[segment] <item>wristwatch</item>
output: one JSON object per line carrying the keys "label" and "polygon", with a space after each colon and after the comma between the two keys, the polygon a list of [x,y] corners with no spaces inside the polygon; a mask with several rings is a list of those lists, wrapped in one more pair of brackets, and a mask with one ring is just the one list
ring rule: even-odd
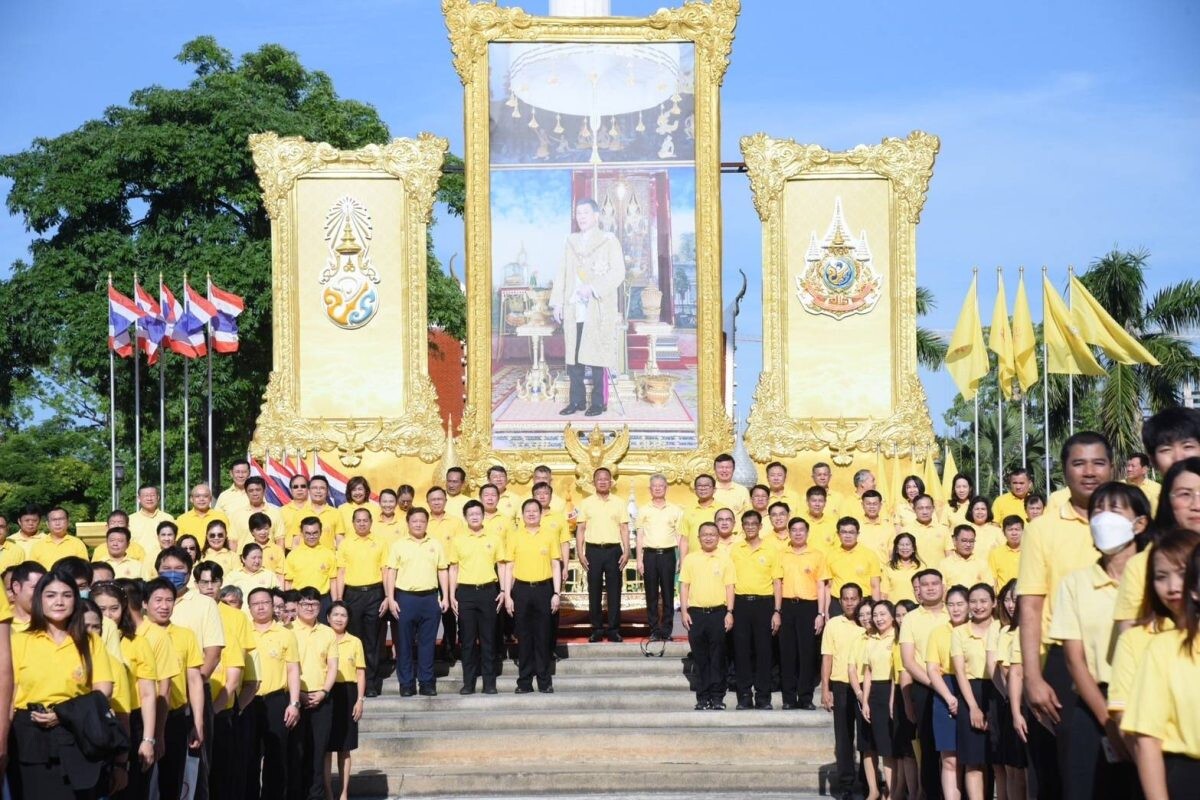
{"label": "wristwatch", "polygon": [[290,703],[289,702],[289,706],[295,709],[299,710],[302,706],[301,702],[298,700]]}
{"label": "wristwatch", "polygon": [[157,741],[155,738],[145,737],[140,740],[144,743],[148,743],[153,746],[157,746]]}

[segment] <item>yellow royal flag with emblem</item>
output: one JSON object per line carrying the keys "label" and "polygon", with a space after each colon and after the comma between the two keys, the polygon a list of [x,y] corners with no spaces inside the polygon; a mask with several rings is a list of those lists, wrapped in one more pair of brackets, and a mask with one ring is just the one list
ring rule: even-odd
{"label": "yellow royal flag with emblem", "polygon": [[1002,279],[998,281],[998,291],[994,307],[989,334],[988,347],[997,357],[998,381],[1005,400],[1011,400],[1013,392],[1013,383],[1016,376],[1016,362],[1013,336],[1007,312],[1007,305],[1004,285]]}
{"label": "yellow royal flag with emblem", "polygon": [[924,460],[922,480],[924,481],[926,488],[926,494],[933,498],[936,504],[942,504],[946,499],[942,492],[942,488],[937,471],[935,461],[936,452],[932,449],[928,451]]}
{"label": "yellow royal flag with emblem", "polygon": [[948,502],[953,496],[953,486],[954,478],[958,471],[957,465],[952,450],[947,446],[945,452],[945,456],[941,483],[943,499]]}
{"label": "yellow royal flag with emblem", "polygon": [[990,370],[984,343],[977,299],[977,278],[973,278],[948,346],[945,363],[964,400],[969,401],[975,397],[980,383]]}
{"label": "yellow royal flag with emblem", "polygon": [[1071,310],[1085,343],[1100,347],[1110,358],[1123,364],[1144,364],[1159,366],[1157,359],[1133,336],[1110,315],[1075,275],[1070,277]]}
{"label": "yellow royal flag with emblem", "polygon": [[1046,372],[1054,374],[1078,374],[1101,376],[1106,374],[1092,354],[1071,313],[1044,273],[1043,278],[1043,330],[1047,351]]}
{"label": "yellow royal flag with emblem", "polygon": [[1038,379],[1038,368],[1036,356],[1037,341],[1022,273],[1019,279],[1017,294],[1014,303],[1012,321],[1012,336],[1016,377],[1022,391],[1027,391]]}

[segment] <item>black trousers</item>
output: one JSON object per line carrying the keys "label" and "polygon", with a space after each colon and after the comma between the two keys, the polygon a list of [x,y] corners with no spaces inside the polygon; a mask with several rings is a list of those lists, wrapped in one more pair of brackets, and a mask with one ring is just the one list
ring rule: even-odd
{"label": "black trousers", "polygon": [[774,608],[772,595],[736,595],[734,608],[733,645],[738,702],[750,701],[753,688],[754,701],[761,705],[771,701],[771,622]]}
{"label": "black trousers", "polygon": [[[301,717],[298,727],[300,755],[299,770],[288,774],[291,791],[289,800],[324,800],[324,761],[332,725],[332,704],[325,699],[315,708],[306,708],[301,710]],[[289,779],[294,773],[298,780],[294,782]]]}
{"label": "black trousers", "polygon": [[284,714],[289,702],[288,691],[281,690],[268,695],[256,698],[252,706],[256,715],[261,757],[261,763],[257,757],[251,759],[252,797],[261,796],[262,800],[284,800],[290,784],[298,783],[292,774],[300,769],[300,741],[295,732],[284,725]]}
{"label": "black trousers", "polygon": [[515,580],[512,589],[515,623],[518,640],[518,669],[517,686],[521,688],[531,688],[535,676],[539,690],[552,686],[550,667],[551,659],[549,642],[553,581],[548,579],[542,582],[532,583]]}
{"label": "black trousers", "polygon": [[1077,699],[1066,663],[1065,654],[1061,646],[1056,645],[1049,648],[1043,670],[1043,677],[1054,691],[1061,705],[1060,722],[1053,733],[1031,717],[1029,723],[1029,761],[1036,774],[1038,800],[1059,800],[1064,797],[1063,782],[1063,767],[1069,746],[1070,730],[1066,722],[1070,716],[1070,710],[1075,706]]}
{"label": "black trousers", "polygon": [[236,762],[240,754],[234,738],[234,713],[231,708],[214,713],[213,727],[206,734],[206,738],[212,741],[213,753],[208,776],[210,795],[214,798],[238,798],[233,786],[241,787],[245,781],[235,784]]}
{"label": "black trousers", "polygon": [[933,729],[933,705],[934,691],[929,687],[914,681],[911,688],[911,692],[916,718],[917,738],[920,744],[919,780],[926,800],[941,800],[942,794],[940,775],[940,761],[936,747]]}
{"label": "black trousers", "polygon": [[[588,562],[587,574],[589,597],[589,619],[592,629],[599,632],[609,631],[618,632],[620,627],[620,618],[621,596],[623,585],[622,572],[619,566],[622,550],[620,544],[606,545],[585,544],[585,552]],[[601,599],[603,595],[607,599],[607,626],[602,615]]]}
{"label": "black trousers", "polygon": [[[126,788],[119,792],[112,795],[115,800],[145,800],[148,796],[150,777],[153,773],[153,766],[149,771],[143,772],[141,768],[137,752],[142,739],[145,735],[140,709],[135,709],[130,712],[129,718],[131,746],[128,761],[128,782]],[[9,785],[14,797],[21,796]]]}
{"label": "black trousers", "polygon": [[372,687],[381,684],[385,676],[381,674],[379,666],[380,615],[379,608],[384,598],[383,584],[381,583],[363,587],[346,586],[343,593],[343,599],[349,610],[348,631],[361,640],[364,649],[366,685]]}
{"label": "black trousers", "polygon": [[494,687],[496,682],[495,636],[496,632],[496,597],[499,592],[498,582],[477,586],[459,584],[455,590],[459,611],[458,619],[462,643],[462,661],[463,685],[473,689],[478,676],[482,673],[484,688]]}
{"label": "black trousers", "polygon": [[817,637],[815,631],[815,622],[818,609],[816,600],[789,599],[784,598],[782,605],[779,641],[781,671],[780,680],[783,703],[805,706],[812,703],[813,693],[813,654],[817,649]]}
{"label": "black trousers", "polygon": [[[585,370],[589,365],[579,363],[579,351],[583,336],[584,323],[576,322],[576,343],[573,363],[567,365],[567,371],[570,382],[569,403],[578,407],[583,407],[587,404],[586,389],[584,378]],[[605,408],[604,397],[604,388],[607,382],[607,369],[603,367],[591,365],[593,380],[593,390],[591,408]]]}
{"label": "black trousers", "polygon": [[[677,558],[677,548],[645,548],[642,553],[644,571],[643,578],[646,601],[648,625],[651,633],[657,633],[664,638],[669,638],[673,632],[674,609],[674,587]],[[660,597],[662,604],[659,608]]]}
{"label": "black trousers", "polygon": [[688,637],[696,675],[696,698],[702,702],[723,702],[726,689],[725,658],[725,637],[724,622],[726,609],[724,605],[710,608],[689,607],[688,612],[691,618],[691,626],[688,632]]}
{"label": "black trousers", "polygon": [[188,747],[187,741],[193,726],[192,718],[186,707],[168,712],[164,730],[164,753],[161,759],[157,762],[159,798],[177,798],[181,794]]}
{"label": "black trousers", "polygon": [[1176,753],[1164,753],[1164,762],[1169,798],[1187,797],[1194,793],[1196,788],[1200,783],[1200,760]]}
{"label": "black trousers", "polygon": [[234,730],[235,746],[239,753],[236,777],[242,788],[242,796],[248,800],[257,800],[260,792],[259,781],[260,760],[263,756],[259,733],[260,714],[253,700],[247,707],[238,711],[234,719]]}
{"label": "black trousers", "polygon": [[830,687],[833,698],[833,714],[835,745],[836,775],[836,793],[848,793],[853,791],[857,773],[855,763],[855,731],[857,723],[857,701],[849,684],[841,681],[830,681]]}
{"label": "black trousers", "polygon": [[[1109,763],[1104,755],[1102,741],[1106,739],[1106,734],[1081,698],[1072,707],[1063,709],[1069,731],[1063,783],[1064,793],[1068,800],[1091,800],[1095,798],[1102,800],[1123,800],[1133,796],[1138,777],[1135,765],[1128,763]],[[1102,684],[1101,688],[1107,698],[1107,684]],[[1200,791],[1200,787],[1192,787],[1194,791]]]}

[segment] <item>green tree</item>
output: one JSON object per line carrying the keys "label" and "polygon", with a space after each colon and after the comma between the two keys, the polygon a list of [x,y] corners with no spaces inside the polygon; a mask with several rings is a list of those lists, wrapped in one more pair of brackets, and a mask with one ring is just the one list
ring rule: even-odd
{"label": "green tree", "polygon": [[[243,451],[251,436],[271,363],[270,230],[247,143],[249,134],[269,130],[351,149],[388,140],[389,132],[372,105],[338,97],[328,74],[305,69],[295,54],[278,45],[267,44],[237,60],[211,37],[200,37],[184,45],[177,60],[194,68],[195,78],[182,90],[153,86],[133,92],[128,105],[111,107],[100,117],[54,138],[37,138],[26,151],[0,157],[0,172],[14,181],[6,205],[35,236],[30,259],[15,262],[10,279],[0,282],[0,420],[10,428],[1,446],[10,446],[25,415],[17,407],[35,397],[29,386],[67,389],[78,405],[71,416],[55,415],[57,425],[81,427],[107,450],[108,357],[103,346],[107,322],[104,292],[108,274],[122,291],[130,293],[135,269],[153,294],[160,274],[173,287],[180,287],[185,271],[192,285],[201,288],[208,273],[217,284],[245,298],[246,310],[240,318],[241,348],[237,355],[214,358],[214,434],[218,464]],[[181,359],[170,354],[164,359],[168,383],[167,435],[168,479],[182,481]],[[430,316],[462,336],[466,311],[461,291],[430,259]],[[157,381],[142,365],[143,481],[158,476]],[[202,475],[204,365],[193,363],[190,376],[192,407],[192,480]],[[462,211],[461,174],[444,181],[439,197],[456,214]],[[133,408],[130,361],[119,362],[118,409]],[[132,465],[128,414],[122,414],[122,460]],[[181,487],[168,494],[168,505],[177,508],[184,494]],[[48,485],[42,503],[58,499]]]}
{"label": "green tree", "polygon": [[[917,343],[917,360],[920,365],[932,370],[938,370],[944,362],[948,344],[936,334],[928,329],[918,326],[916,331]],[[925,287],[917,287],[916,298],[916,313],[919,318],[926,316],[936,307],[936,302],[931,291]]]}

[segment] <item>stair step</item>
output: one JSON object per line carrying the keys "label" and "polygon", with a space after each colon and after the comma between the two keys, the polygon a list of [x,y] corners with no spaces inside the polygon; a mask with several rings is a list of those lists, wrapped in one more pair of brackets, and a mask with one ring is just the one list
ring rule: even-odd
{"label": "stair step", "polygon": [[[559,712],[574,710],[636,711],[650,709],[691,711],[695,702],[694,694],[682,685],[674,688],[659,688],[633,692],[568,692],[564,690],[548,695],[515,695],[511,690],[495,695],[483,695],[461,696],[447,688],[439,688],[439,696],[402,698],[394,692],[366,701],[364,719],[392,714],[416,714],[460,710],[481,715],[487,714],[552,710]],[[446,681],[439,681],[439,687],[447,687]]]}
{"label": "stair step", "polygon": [[827,731],[829,716],[822,711],[751,711],[715,713],[686,710],[665,710],[656,705],[646,704],[639,710],[623,710],[619,714],[607,709],[588,708],[572,709],[545,708],[500,710],[483,705],[451,711],[416,711],[385,714],[366,713],[360,724],[360,734],[398,734],[402,733],[473,730],[477,731],[582,730],[594,726],[602,726],[609,730],[665,728],[695,729],[774,728],[785,726],[800,729],[819,729],[823,737]]}

